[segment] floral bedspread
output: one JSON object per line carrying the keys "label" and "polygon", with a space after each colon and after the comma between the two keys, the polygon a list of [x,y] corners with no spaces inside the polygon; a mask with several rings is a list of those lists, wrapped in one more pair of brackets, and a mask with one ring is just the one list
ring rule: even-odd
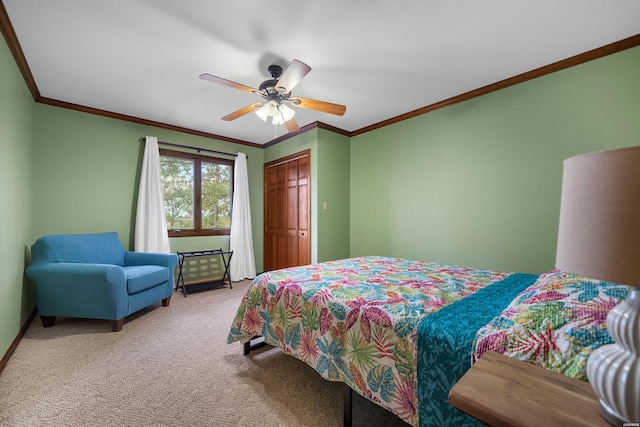
{"label": "floral bedspread", "polygon": [[629,288],[624,285],[600,281],[579,276],[556,269],[541,275],[536,282],[521,293],[496,317],[476,333],[473,345],[473,363],[486,351],[490,350],[537,365],[552,371],[587,381],[586,366],[588,357],[596,347],[614,342],[606,328],[606,317],[609,311],[627,297]]}
{"label": "floral bedspread", "polygon": [[283,352],[304,361],[326,379],[343,382],[365,397],[395,414],[412,425],[418,426],[417,373],[417,325],[423,317],[468,296],[489,285],[503,280],[509,273],[427,262],[381,257],[360,257],[268,272],[257,277],[244,296],[230,330],[228,342],[240,341],[245,342],[255,336],[262,335],[267,343],[281,348]]}

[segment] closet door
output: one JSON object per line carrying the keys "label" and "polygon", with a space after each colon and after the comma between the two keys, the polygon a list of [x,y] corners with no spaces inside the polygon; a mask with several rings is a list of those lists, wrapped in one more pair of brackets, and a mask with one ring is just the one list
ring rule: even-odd
{"label": "closet door", "polygon": [[264,265],[265,271],[301,265],[306,265],[310,263],[310,237],[309,233],[310,219],[310,152],[309,150],[265,164],[265,208]]}
{"label": "closet door", "polygon": [[[269,168],[265,167],[264,171],[265,175],[264,183],[265,187],[264,196],[264,268],[266,272],[275,268],[272,266],[279,265],[277,247],[284,247],[283,243],[278,244],[278,237],[279,233],[278,222],[277,198],[278,194],[278,166]],[[280,222],[284,224],[284,219]]]}
{"label": "closet door", "polygon": [[[311,263],[310,244],[310,160],[309,155],[305,157],[297,160],[297,174],[295,186],[296,190],[292,196],[297,198],[297,206],[296,215],[292,217],[289,223],[289,234],[295,236],[295,259],[292,259],[293,265],[307,265]],[[289,188],[292,188],[292,181],[290,181]],[[295,227],[290,226],[295,221]]]}

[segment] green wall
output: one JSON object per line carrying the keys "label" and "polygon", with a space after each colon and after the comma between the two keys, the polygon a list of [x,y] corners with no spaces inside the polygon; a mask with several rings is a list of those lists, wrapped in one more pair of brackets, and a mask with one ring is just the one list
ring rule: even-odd
{"label": "green wall", "polygon": [[31,173],[32,169],[30,160],[33,122],[33,100],[15,63],[4,41],[0,45],[0,227],[2,235],[0,239],[0,257],[3,266],[0,270],[0,359],[3,357],[33,309],[34,303],[34,290],[32,286],[24,284],[23,275],[25,264],[28,260],[27,246],[31,243]]}
{"label": "green wall", "polygon": [[[144,147],[140,139],[147,135],[156,136],[162,141],[234,153],[240,151],[247,153],[251,205],[253,217],[252,224],[257,268],[262,269],[262,181],[263,149],[245,146],[147,126],[66,109],[37,104],[35,108],[38,125],[34,144],[33,167],[34,171],[33,206],[35,212],[32,235],[34,239],[45,234],[117,231],[125,247],[133,249],[137,189]],[[205,237],[183,237],[170,239],[171,251],[222,248],[229,249],[229,236],[209,236]]]}
{"label": "green wall", "polygon": [[[350,138],[319,128],[318,133],[317,156],[317,197],[315,214],[317,218],[317,229],[318,262],[346,258],[350,256],[350,236],[349,232],[350,202],[349,180],[350,176]],[[327,202],[327,211],[322,205]]]}
{"label": "green wall", "polygon": [[563,159],[577,154],[640,144],[640,48],[631,49],[358,136],[351,138],[351,204],[350,229],[351,255],[377,254],[512,271],[541,272],[554,268]]}

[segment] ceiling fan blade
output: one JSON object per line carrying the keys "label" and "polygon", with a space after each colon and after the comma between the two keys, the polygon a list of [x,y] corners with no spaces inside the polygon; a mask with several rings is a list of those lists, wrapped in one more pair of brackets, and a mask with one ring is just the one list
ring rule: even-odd
{"label": "ceiling fan blade", "polygon": [[291,118],[291,119],[285,122],[285,124],[289,132],[297,132],[301,129],[294,118]]}
{"label": "ceiling fan blade", "polygon": [[296,59],[294,59],[284,71],[274,88],[278,90],[282,93],[288,93],[311,71],[311,67],[304,63]]}
{"label": "ceiling fan blade", "polygon": [[245,85],[241,84],[219,77],[210,74],[204,73],[199,76],[200,80],[201,79],[240,90],[251,93],[260,93],[258,90]]}
{"label": "ceiling fan blade", "polygon": [[254,103],[256,104],[251,104],[238,110],[223,117],[220,119],[227,121],[231,121],[236,119],[247,114],[260,108],[265,103]]}
{"label": "ceiling fan blade", "polygon": [[346,110],[346,106],[332,103],[305,98],[295,97],[290,99],[292,104],[299,107],[332,114],[342,116]]}

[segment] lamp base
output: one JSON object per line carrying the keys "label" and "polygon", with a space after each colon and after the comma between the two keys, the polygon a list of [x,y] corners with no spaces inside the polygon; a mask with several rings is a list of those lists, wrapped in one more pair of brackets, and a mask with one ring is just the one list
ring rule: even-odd
{"label": "lamp base", "polygon": [[612,425],[618,427],[623,426],[626,421],[619,417],[617,413],[604,402],[600,399],[600,413],[606,421],[607,421]]}
{"label": "lamp base", "polygon": [[615,343],[601,346],[594,350],[589,357],[587,364],[587,374],[589,381],[600,401],[600,412],[607,421],[613,425],[620,426],[627,422],[638,422],[640,418],[640,365],[640,288],[631,287],[627,298],[608,313],[606,322],[608,331]]}

